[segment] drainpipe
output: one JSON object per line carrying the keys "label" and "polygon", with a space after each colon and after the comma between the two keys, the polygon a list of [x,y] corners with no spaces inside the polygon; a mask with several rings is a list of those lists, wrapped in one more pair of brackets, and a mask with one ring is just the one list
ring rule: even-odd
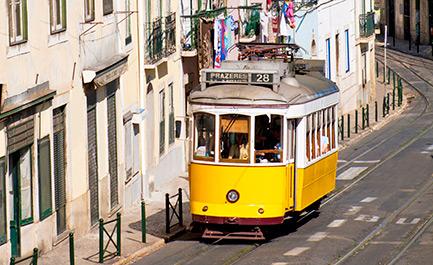
{"label": "drainpipe", "polygon": [[[139,74],[139,105],[141,110],[144,111],[146,106],[145,74],[144,69],[144,53],[145,55],[144,46],[144,14],[145,14],[143,5],[144,1],[136,0],[137,10],[138,8],[137,21],[138,49],[138,58],[139,66],[138,64]],[[139,124],[140,131],[141,149],[141,174],[142,172],[141,181],[141,200],[149,198],[147,165],[146,144],[145,123],[146,119],[145,114]]]}

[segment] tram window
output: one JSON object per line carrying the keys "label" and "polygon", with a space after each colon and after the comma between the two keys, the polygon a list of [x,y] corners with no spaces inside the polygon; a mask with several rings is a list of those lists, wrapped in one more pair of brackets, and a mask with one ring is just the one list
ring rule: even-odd
{"label": "tram window", "polygon": [[332,139],[331,134],[331,108],[329,108],[325,111],[327,111],[327,135],[329,139],[329,143],[331,143]]}
{"label": "tram window", "polygon": [[267,163],[282,162],[283,151],[282,150],[283,124],[283,120],[282,116],[278,115],[261,115],[255,117],[255,139],[254,143],[255,157],[255,163]]}
{"label": "tram window", "polygon": [[[324,154],[330,151],[329,148],[329,131],[327,135],[326,133],[326,129],[327,123],[326,116],[328,112],[328,110],[327,109],[322,111],[322,129],[321,144],[322,154]],[[329,122],[329,117],[328,120]]]}
{"label": "tram window", "polygon": [[248,163],[250,155],[249,144],[250,118],[247,116],[235,114],[228,115],[221,115],[220,122],[220,148],[220,152],[221,161],[225,162],[244,163]]}
{"label": "tram window", "polygon": [[194,159],[203,160],[213,161],[215,156],[215,116],[211,114],[203,113],[198,113],[194,115],[195,131],[195,140]]}
{"label": "tram window", "polygon": [[308,115],[306,118],[306,152],[307,160],[310,161],[311,159],[311,146],[310,139],[311,121],[311,115]]}
{"label": "tram window", "polygon": [[333,106],[331,110],[332,120],[332,126],[331,124],[332,128],[331,143],[331,147],[333,150],[336,146],[335,141],[336,141],[335,132],[335,115],[336,117],[335,110],[335,106]]}
{"label": "tram window", "polygon": [[321,149],[322,151],[321,144],[321,112],[320,110],[318,113],[317,111],[317,135],[316,133],[317,139],[317,146],[316,150],[317,156],[320,156],[322,154]]}
{"label": "tram window", "polygon": [[287,135],[288,149],[287,154],[288,160],[293,160],[295,156],[295,130],[296,126],[295,124],[295,120],[287,120],[288,123],[287,128]]}
{"label": "tram window", "polygon": [[312,123],[311,132],[312,136],[311,134],[312,155],[312,159],[315,159],[316,157],[316,115],[314,112],[311,116],[311,125]]}

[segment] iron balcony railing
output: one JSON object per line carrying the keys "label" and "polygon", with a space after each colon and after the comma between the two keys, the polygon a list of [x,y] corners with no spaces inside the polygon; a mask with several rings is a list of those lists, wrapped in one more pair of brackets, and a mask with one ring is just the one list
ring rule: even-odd
{"label": "iron balcony railing", "polygon": [[159,17],[149,24],[148,23],[147,32],[147,54],[146,58],[149,63],[152,63],[157,61],[163,58],[164,54],[164,49],[163,45],[164,41],[164,33],[162,27],[162,19]]}
{"label": "iron balcony railing", "polygon": [[196,17],[182,17],[181,19],[182,31],[182,40],[181,38],[182,46],[182,50],[185,51],[191,51],[196,49],[197,48],[198,40],[198,29],[199,31],[198,22],[198,18]]}
{"label": "iron balcony railing", "polygon": [[173,12],[166,16],[165,19],[165,45],[166,51],[165,51],[167,56],[175,52],[176,50],[176,14],[177,13]]}
{"label": "iron balcony railing", "polygon": [[359,22],[360,24],[360,37],[369,37],[374,34],[375,26],[375,14],[374,12],[370,12],[366,14],[362,14],[361,13]]}

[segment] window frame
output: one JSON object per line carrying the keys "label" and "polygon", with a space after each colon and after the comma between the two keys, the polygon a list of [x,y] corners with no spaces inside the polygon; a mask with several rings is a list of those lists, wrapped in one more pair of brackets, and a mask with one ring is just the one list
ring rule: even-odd
{"label": "window frame", "polygon": [[104,16],[112,14],[114,11],[114,1],[112,0],[102,0],[102,3],[103,7],[102,5],[103,14]]}
{"label": "window frame", "polygon": [[21,193],[22,191],[22,176],[20,168],[19,169],[19,180],[20,186],[19,184],[20,200],[20,219],[19,221],[21,226],[24,226],[33,223],[34,221],[33,192],[33,162],[33,151],[32,144],[28,146],[23,148],[19,151],[20,153],[20,159],[21,157],[21,152],[24,150],[28,149],[30,158],[30,164],[29,162],[30,172],[30,216],[27,218],[23,219],[23,213],[22,209],[23,203],[22,197],[23,197]]}
{"label": "window frame", "polygon": [[[248,148],[248,159],[242,160],[244,159],[236,159],[222,158],[221,151],[219,151],[218,158],[221,163],[245,164],[251,164],[251,149],[252,148]],[[221,138],[223,134],[222,131],[222,125],[221,127],[222,122],[221,122],[224,116],[232,115],[236,115],[232,113],[226,113],[224,114],[220,114],[218,118],[219,118],[219,128],[216,128],[219,130],[218,149],[216,150],[222,150],[220,144],[221,146]],[[251,139],[251,127],[252,116],[243,114],[237,114],[238,116],[242,116],[247,118],[248,126],[248,137],[247,142],[249,147],[251,147],[252,142]]]}
{"label": "window frame", "polygon": [[[24,43],[28,41],[28,27],[27,4],[27,0],[8,0],[8,15],[9,45],[11,46],[18,45]],[[20,7],[20,34],[18,35],[16,24],[17,19],[16,16],[16,8],[18,4]]]}
{"label": "window frame", "polygon": [[159,153],[160,155],[164,154],[165,150],[165,89],[162,89],[159,93],[159,108],[160,112],[159,119]]}
{"label": "window frame", "polygon": [[[216,152],[217,143],[216,142],[216,131],[217,133],[216,122],[218,117],[216,114],[207,112],[197,112],[193,113],[193,142],[192,140],[193,145],[192,156],[193,160],[198,161],[200,161],[215,162],[217,157]],[[214,153],[215,151],[214,157],[207,157],[199,156],[195,155],[195,149],[197,148],[198,144],[198,133],[196,119],[196,115],[205,115],[210,115],[213,117],[214,137]]]}
{"label": "window frame", "polygon": [[84,0],[84,16],[85,22],[90,22],[94,20],[95,18],[95,0]]}
{"label": "window frame", "polygon": [[[55,34],[66,31],[67,25],[67,7],[66,0],[55,0],[50,0],[50,32],[51,34]],[[56,15],[55,16],[57,9],[57,1],[60,5],[60,10],[59,14],[60,16],[60,23],[58,23]]]}
{"label": "window frame", "polygon": [[[253,159],[253,163],[256,164],[268,164],[284,163],[284,154],[286,151],[284,145],[284,139],[285,135],[284,128],[284,123],[286,118],[285,115],[268,113],[269,114],[261,114],[253,116],[250,118],[254,118],[254,138],[252,138],[252,134],[250,138],[251,140],[255,139],[251,143],[251,145],[253,145],[254,154]],[[271,149],[256,149],[256,140],[257,132],[256,128],[257,124],[257,118],[261,116],[266,116],[270,117],[271,121],[269,121],[269,125],[270,124],[272,123],[273,115],[275,119],[280,119],[280,132],[279,130],[280,137],[279,142],[280,140],[280,145],[281,149],[277,149],[273,148],[271,152],[269,150]],[[256,162],[256,153],[260,153],[260,151],[263,153],[267,153],[276,154],[280,155],[280,161],[273,161],[275,162],[270,161],[262,163],[260,162]],[[267,151],[268,152],[263,152],[263,151]],[[278,152],[276,151],[279,150]]]}
{"label": "window frame", "polygon": [[332,39],[328,38],[326,40],[326,70],[327,68],[326,74],[326,78],[330,80],[331,80],[332,76],[331,61],[331,40]]}
{"label": "window frame", "polygon": [[346,73],[349,73],[350,71],[350,42],[349,29],[347,29],[345,30],[346,46]]}
{"label": "window frame", "polygon": [[175,119],[174,100],[174,84],[172,83],[171,82],[168,86],[168,92],[169,94],[168,99],[169,103],[168,101],[169,114],[168,112],[169,118],[169,127],[168,125],[169,133],[168,141],[169,145],[173,145],[175,142]]}
{"label": "window frame", "polygon": [[[53,199],[52,192],[52,183],[51,160],[51,142],[49,137],[48,135],[38,140],[38,172],[39,204],[39,208],[40,218],[39,218],[41,221],[49,217],[53,212],[52,197]],[[48,172],[49,184],[49,189],[43,192],[42,190],[44,186],[43,183],[42,179],[43,175],[41,171],[41,154],[40,152],[42,145],[46,144],[48,148]],[[51,192],[50,193],[48,205],[48,207],[44,209],[42,199],[42,195],[47,191]]]}
{"label": "window frame", "polygon": [[125,0],[125,5],[126,17],[125,41],[125,46],[126,46],[132,43],[132,37],[131,24],[132,26],[131,19],[131,11],[130,13],[131,5],[131,0]]}

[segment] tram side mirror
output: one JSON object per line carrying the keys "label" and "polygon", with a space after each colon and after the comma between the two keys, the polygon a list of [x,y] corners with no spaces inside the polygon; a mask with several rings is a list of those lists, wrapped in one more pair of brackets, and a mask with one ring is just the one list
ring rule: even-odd
{"label": "tram side mirror", "polygon": [[176,138],[179,138],[181,133],[181,128],[182,122],[180,120],[176,120],[175,125],[175,134]]}

